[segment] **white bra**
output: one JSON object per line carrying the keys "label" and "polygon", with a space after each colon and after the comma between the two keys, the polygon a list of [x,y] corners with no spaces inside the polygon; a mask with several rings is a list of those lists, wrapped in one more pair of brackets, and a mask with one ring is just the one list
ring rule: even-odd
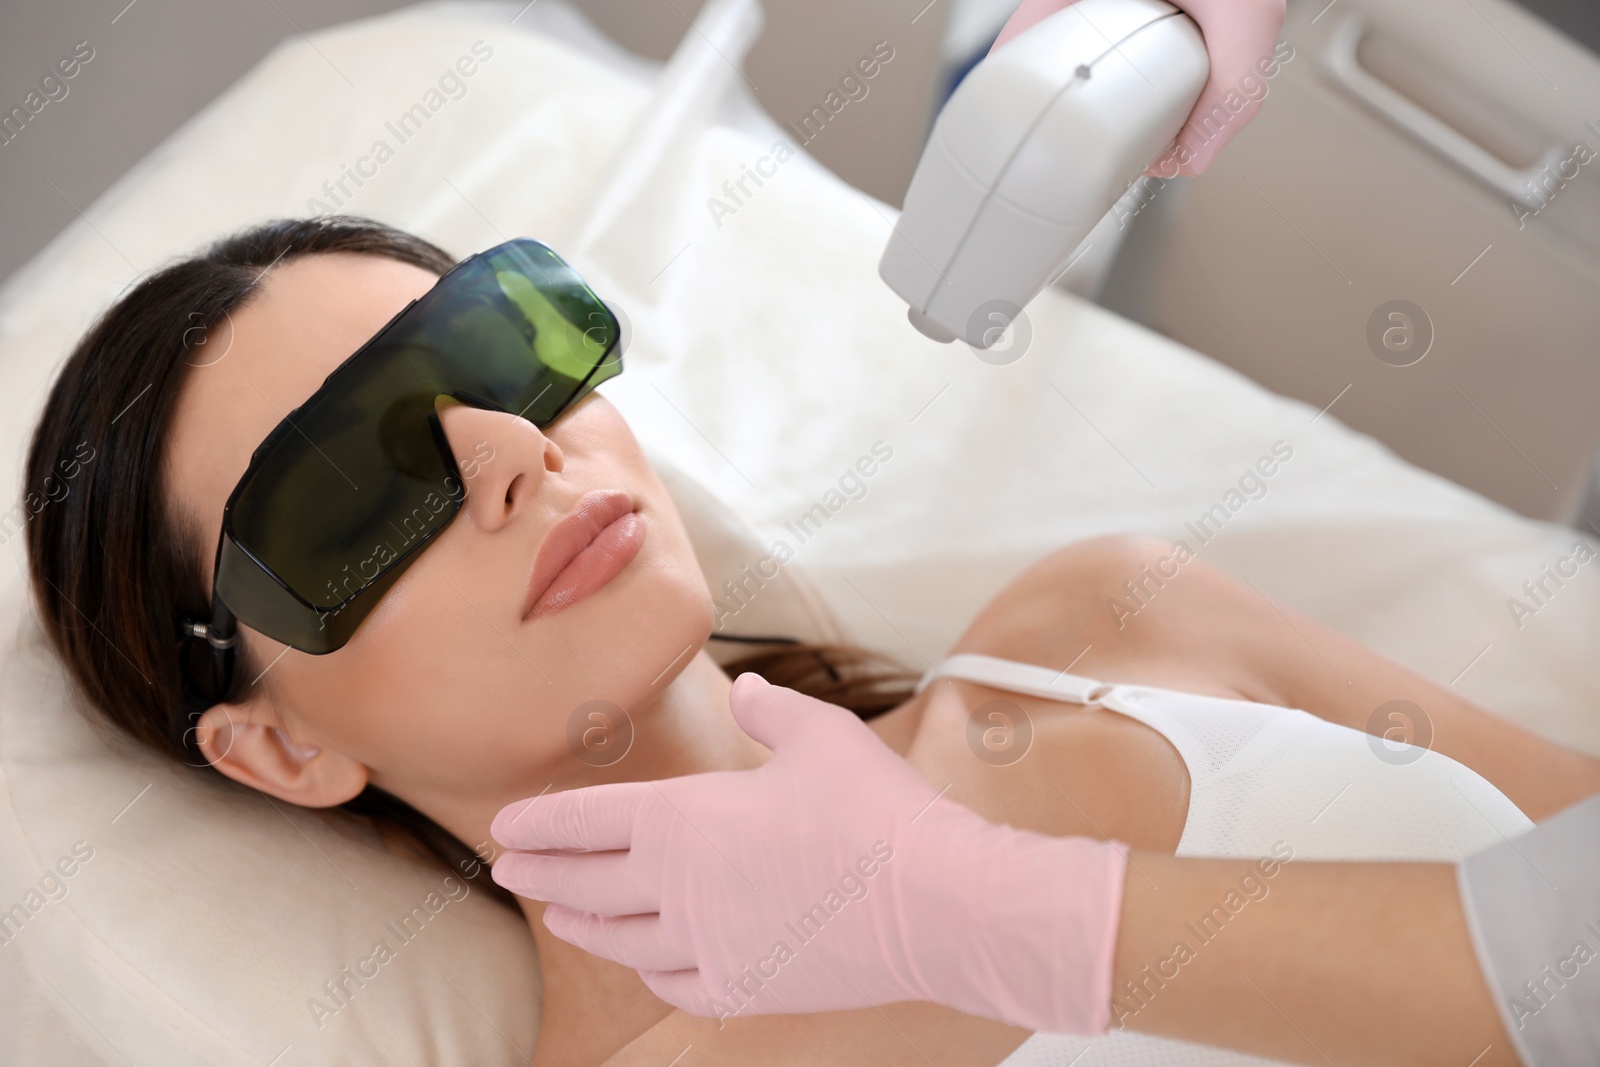
{"label": "white bra", "polygon": [[[1073,704],[1099,706],[1137,720],[1162,734],[1179,751],[1191,779],[1188,813],[1176,854],[1230,857],[1282,856],[1287,844],[1294,859],[1454,861],[1530,829],[1533,824],[1504,794],[1468,767],[1430,750],[1385,741],[1294,709],[1135,685],[1110,684],[1033,665],[975,654],[953,655],[923,676],[916,690],[946,677]],[[1266,1065],[1276,1061],[1115,1029],[1098,1040],[1037,1033],[1003,1061],[1001,1067],[1115,1067]]]}

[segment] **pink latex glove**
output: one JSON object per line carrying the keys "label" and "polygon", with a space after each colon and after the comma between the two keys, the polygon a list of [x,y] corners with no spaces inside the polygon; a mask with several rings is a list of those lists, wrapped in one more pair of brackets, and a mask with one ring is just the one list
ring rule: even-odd
{"label": "pink latex glove", "polygon": [[[1285,0],[1170,0],[1198,24],[1207,47],[1211,74],[1173,148],[1143,172],[1161,178],[1202,174],[1220,149],[1255,115],[1266,95],[1262,63],[1271,58],[1284,18]],[[1036,23],[1070,5],[1075,0],[1023,0],[1000,32],[991,52]],[[1209,134],[1199,126],[1200,118],[1218,111],[1229,118],[1218,132]],[[1226,106],[1232,102],[1237,112]]]}
{"label": "pink latex glove", "polygon": [[551,933],[593,953],[633,967],[658,997],[693,1014],[723,1018],[744,1013],[829,1011],[923,999],[1028,1028],[1091,1035],[1107,1031],[1112,967],[1125,870],[1125,845],[1078,838],[1057,838],[994,824],[944,797],[850,712],[743,674],[729,699],[738,724],[774,754],[760,769],[588,787],[510,804],[497,815],[490,832],[509,849],[494,863],[493,878],[511,891],[550,903],[543,918]]}

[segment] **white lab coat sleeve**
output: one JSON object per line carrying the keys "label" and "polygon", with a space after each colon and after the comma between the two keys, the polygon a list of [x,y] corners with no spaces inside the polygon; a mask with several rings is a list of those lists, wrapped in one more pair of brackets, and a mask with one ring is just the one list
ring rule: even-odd
{"label": "white lab coat sleeve", "polygon": [[1473,942],[1483,972],[1517,1052],[1526,1067],[1565,1067],[1580,1064],[1600,1064],[1600,798],[1599,794],[1561,812],[1528,832],[1470,857],[1458,867],[1458,886]]}

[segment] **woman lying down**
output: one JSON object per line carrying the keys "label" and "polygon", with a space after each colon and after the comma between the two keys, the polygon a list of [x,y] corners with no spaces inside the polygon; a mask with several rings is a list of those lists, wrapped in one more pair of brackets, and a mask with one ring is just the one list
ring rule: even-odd
{"label": "woman lying down", "polygon": [[[547,247],[511,241],[460,265],[430,243],[361,219],[263,224],[144,279],[103,316],[70,357],[52,391],[28,456],[28,484],[37,485],[84,441],[102,458],[90,482],[28,526],[31,580],[54,646],[101,712],[147,745],[299,806],[348,809],[401,829],[452,869],[505,805],[544,790],[759,766],[768,752],[741,731],[728,710],[729,677],[706,653],[714,607],[678,513],[621,417],[592,387],[621,370],[612,314]],[[1600,762],[1542,741],[1197,562],[1124,626],[1104,606],[1167,547],[1138,539],[1106,538],[1065,547],[1038,562],[980,612],[929,686],[851,649],[790,647],[752,657],[744,668],[850,708],[946,795],[992,820],[1049,834],[1112,838],[1142,849],[1278,858],[1458,858],[1600,789]],[[511,898],[483,877],[477,883],[524,912],[540,953],[544,989],[536,1065],[665,1062],[692,1044],[687,1064],[1064,1064],[1089,1045],[1081,1063],[1239,1063],[1241,1057],[1127,1032],[1091,1041],[1039,1035],[923,1003],[818,1015],[698,1019],[655,999],[634,971],[587,954],[547,932],[538,901]],[[1019,762],[980,758],[968,739],[970,710],[1008,700],[1034,723],[1032,747]],[[635,731],[627,756],[605,767],[568,741],[575,711],[589,705],[626,710]],[[1400,699],[1427,709],[1434,750],[1394,751],[1362,733],[1376,707]],[[1319,1063],[1290,1022],[1262,1011],[1261,1054]],[[1070,670],[1084,680],[1078,704],[1040,695]],[[1098,681],[1135,686],[1116,712],[1093,701]]]}

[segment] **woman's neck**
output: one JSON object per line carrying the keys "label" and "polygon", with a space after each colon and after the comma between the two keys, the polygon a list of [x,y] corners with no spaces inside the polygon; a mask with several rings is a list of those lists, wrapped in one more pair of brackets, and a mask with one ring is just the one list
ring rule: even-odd
{"label": "woman's neck", "polygon": [[702,648],[676,675],[661,680],[659,692],[636,707],[626,709],[627,725],[610,724],[615,742],[628,745],[620,758],[592,759],[575,753],[533,768],[507,795],[465,794],[419,798],[414,804],[463,841],[487,855],[498,850],[488,832],[492,820],[503,806],[542,794],[612,782],[656,780],[709,771],[759,767],[770,753],[746,735],[733,719],[727,702],[731,681]]}
{"label": "woman's neck", "polygon": [[[629,713],[633,736],[625,755],[609,766],[597,767],[576,757],[536,769],[513,796],[475,797],[419,807],[490,861],[502,850],[487,833],[491,821],[504,805],[543,793],[617,781],[656,780],[709,771],[759,767],[771,753],[747,736],[733,719],[728,703],[731,680],[702,648],[677,675],[663,681],[659,693]],[[620,1049],[618,1034],[630,1041],[669,1015],[673,1009],[655,997],[632,970],[591,955],[552,936],[542,922],[544,903],[518,898],[538,949],[543,986],[539,1036],[534,1062],[537,1067],[600,1063]],[[872,721],[871,726],[895,751],[904,751],[915,729],[915,701]]]}
{"label": "woman's neck", "polygon": [[[624,756],[607,766],[595,766],[575,756],[535,769],[513,795],[447,798],[417,805],[490,862],[501,850],[489,835],[489,825],[502,806],[540,794],[610,782],[655,780],[709,771],[755,768],[765,761],[769,752],[742,732],[727,706],[731,680],[702,648],[677,675],[661,680],[661,691],[638,707],[627,709],[633,736]],[[542,924],[543,903],[518,898],[537,945],[544,987],[536,1065],[600,1062],[616,1051],[616,1034],[639,1035],[669,1014],[673,1009],[653,996],[632,970],[591,955],[553,937]]]}

